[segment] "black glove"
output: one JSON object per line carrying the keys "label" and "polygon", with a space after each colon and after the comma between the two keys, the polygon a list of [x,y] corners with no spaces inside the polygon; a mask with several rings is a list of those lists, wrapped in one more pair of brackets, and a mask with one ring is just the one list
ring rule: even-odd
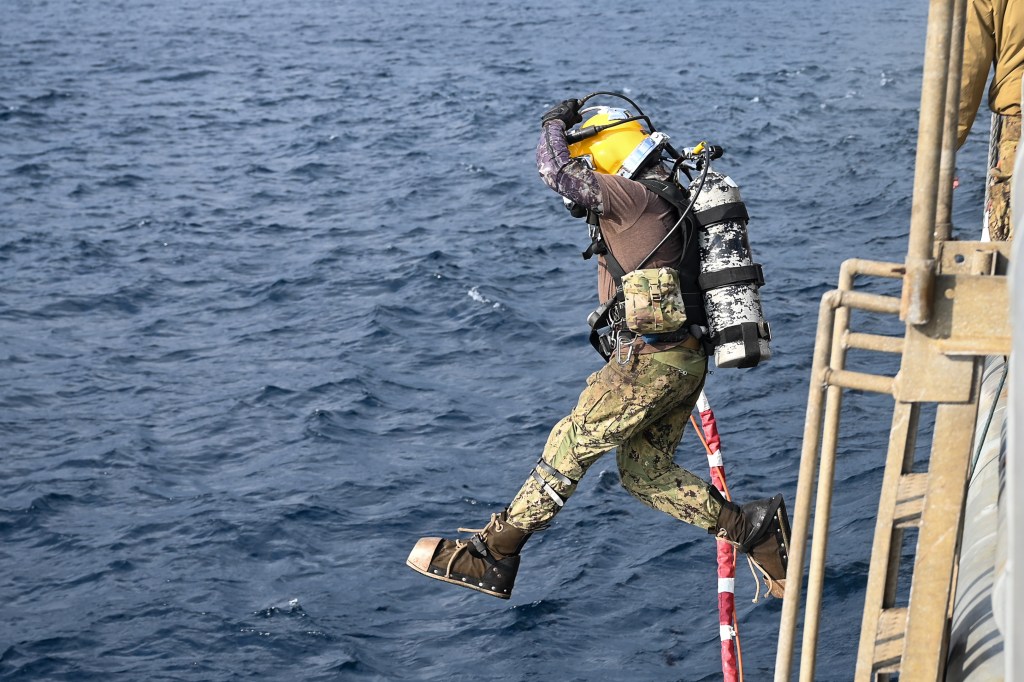
{"label": "black glove", "polygon": [[541,122],[542,126],[548,122],[554,120],[560,120],[564,122],[567,129],[583,120],[579,113],[580,101],[576,99],[567,99],[547,111],[542,115]]}

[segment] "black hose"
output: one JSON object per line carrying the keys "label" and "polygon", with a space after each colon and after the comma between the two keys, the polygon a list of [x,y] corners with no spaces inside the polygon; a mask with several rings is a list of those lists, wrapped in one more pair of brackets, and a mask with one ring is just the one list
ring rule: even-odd
{"label": "black hose", "polygon": [[[580,100],[580,108],[586,102],[594,97],[601,95],[616,97],[624,100],[634,107],[638,113],[639,117],[647,118],[640,107],[630,98],[620,93],[605,91],[599,91],[588,94]],[[652,132],[656,132],[655,131],[652,127]]]}
{"label": "black hose", "polygon": [[[609,91],[597,91],[584,96],[579,102],[579,108],[582,109],[584,104],[589,100],[597,96],[608,96],[620,98],[628,103],[637,111],[637,115],[602,126],[596,126],[591,128],[566,131],[566,140],[571,144],[595,135],[604,130],[633,121],[642,120],[646,123],[650,133],[657,132],[651,120],[633,100],[623,94]],[[583,130],[587,130],[586,134],[579,135]],[[573,135],[574,131],[577,135]]]}

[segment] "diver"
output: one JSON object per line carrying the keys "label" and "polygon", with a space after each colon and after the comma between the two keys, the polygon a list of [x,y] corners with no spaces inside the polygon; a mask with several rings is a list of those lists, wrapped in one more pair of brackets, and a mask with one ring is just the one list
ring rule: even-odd
{"label": "diver", "polygon": [[[789,526],[781,495],[740,506],[726,500],[714,486],[674,463],[674,453],[704,385],[709,360],[699,332],[706,320],[698,286],[699,255],[693,234],[697,224],[683,212],[688,191],[672,180],[676,167],[667,168],[662,156],[668,136],[654,131],[647,116],[633,116],[629,110],[600,106],[582,112],[596,111],[567,141],[567,130],[582,122],[581,101],[569,98],[543,114],[536,158],[543,183],[562,196],[574,216],[588,216],[592,245],[583,256],[598,255],[599,320],[592,328],[603,328],[596,345],[608,361],[588,378],[575,408],[552,428],[542,455],[506,509],[492,515],[488,524],[464,539],[421,538],[408,556],[407,565],[423,575],[506,599],[511,595],[523,547],[534,532],[545,529],[566,503],[587,471],[607,451],[615,449],[622,486],[641,502],[739,547],[762,573],[769,592],[778,598],[784,595]],[[630,275],[648,272],[642,290],[657,288],[664,273],[670,275],[668,294],[645,301],[631,316],[684,320],[688,324],[655,326],[656,331],[634,332],[623,303],[630,295]],[[675,301],[665,309],[661,299]]]}

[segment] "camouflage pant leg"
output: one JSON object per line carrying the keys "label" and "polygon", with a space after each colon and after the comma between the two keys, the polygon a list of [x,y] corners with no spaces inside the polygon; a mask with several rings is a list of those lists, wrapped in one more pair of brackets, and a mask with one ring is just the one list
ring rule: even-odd
{"label": "camouflage pant leg", "polygon": [[992,129],[992,148],[990,152],[990,164],[987,189],[987,221],[989,238],[994,241],[1007,241],[1012,239],[1012,208],[1010,202],[1012,172],[1021,130],[1021,116],[1001,116],[994,113]]}
{"label": "camouflage pant leg", "polygon": [[[677,349],[658,356],[688,357],[690,362],[670,365],[649,355],[634,357],[626,366],[620,366],[613,360],[590,376],[575,408],[553,428],[541,459],[554,473],[539,464],[509,505],[508,522],[523,530],[534,530],[544,527],[562,507],[558,501],[567,500],[591,465],[606,452],[626,443],[669,414],[692,409],[706,372],[706,359],[702,353],[685,349]],[[680,506],[685,503],[679,490]]]}
{"label": "camouflage pant leg", "polygon": [[708,482],[675,464],[674,454],[700,393],[702,382],[694,391],[691,399],[629,439],[619,447],[617,458],[622,485],[634,496],[649,506],[702,529],[711,529],[717,521],[722,505],[710,495]]}

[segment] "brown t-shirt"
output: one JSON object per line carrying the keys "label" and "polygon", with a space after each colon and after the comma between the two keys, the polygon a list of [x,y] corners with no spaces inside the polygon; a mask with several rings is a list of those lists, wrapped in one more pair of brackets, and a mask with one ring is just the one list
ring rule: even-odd
{"label": "brown t-shirt", "polygon": [[[596,177],[600,186],[603,210],[600,221],[602,234],[609,249],[626,273],[641,266],[641,259],[645,258],[666,235],[676,222],[678,215],[672,205],[639,183],[620,176],[596,173]],[[649,268],[677,265],[681,255],[681,240],[675,236],[667,240],[643,266]],[[614,296],[615,286],[612,276],[608,272],[604,256],[599,258],[598,275],[598,290],[600,301],[606,301]]]}

